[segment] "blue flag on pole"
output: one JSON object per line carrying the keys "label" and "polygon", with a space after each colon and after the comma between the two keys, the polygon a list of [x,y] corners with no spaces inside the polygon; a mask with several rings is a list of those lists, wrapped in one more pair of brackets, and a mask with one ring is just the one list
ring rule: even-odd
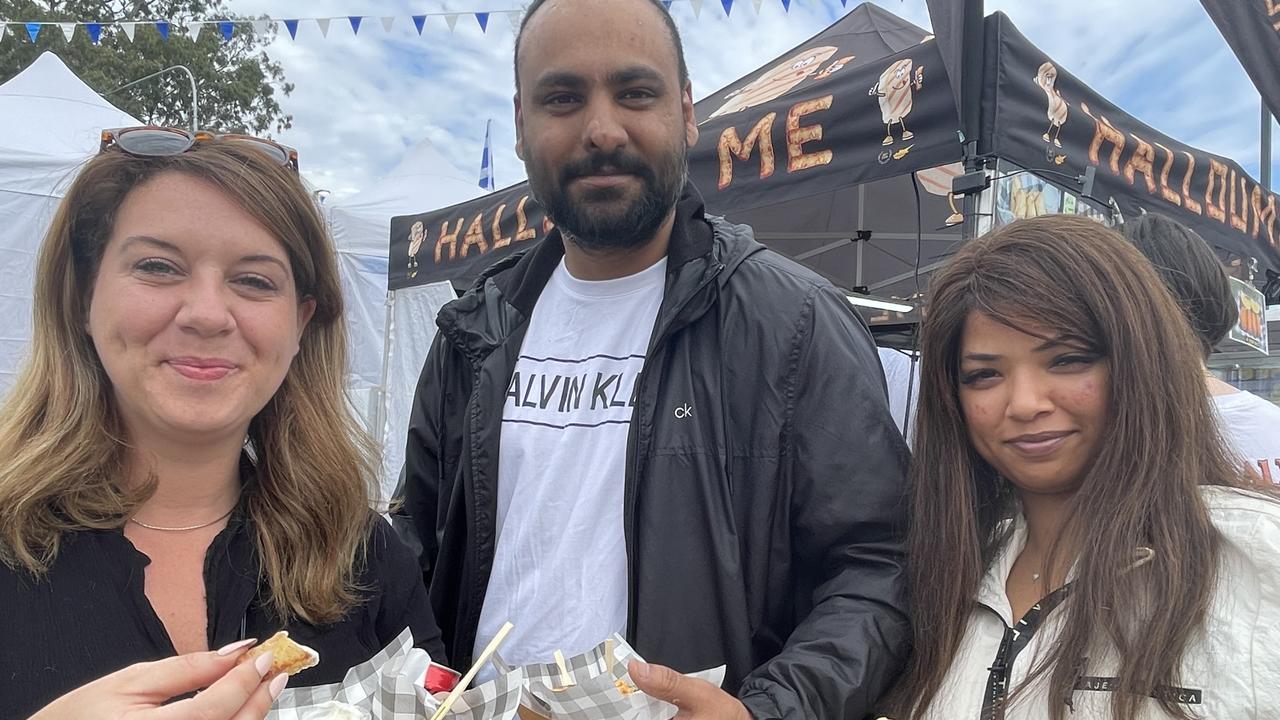
{"label": "blue flag on pole", "polygon": [[486,124],[486,131],[482,156],[480,174],[479,187],[492,193],[496,188],[494,177],[490,133],[492,120],[488,120]]}

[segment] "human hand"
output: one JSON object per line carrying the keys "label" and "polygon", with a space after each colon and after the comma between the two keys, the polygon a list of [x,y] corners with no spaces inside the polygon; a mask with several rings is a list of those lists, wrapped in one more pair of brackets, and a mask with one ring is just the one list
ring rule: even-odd
{"label": "human hand", "polygon": [[629,672],[638,689],[650,696],[675,705],[680,710],[672,720],[753,720],[751,714],[739,700],[712,684],[702,680],[686,677],[665,666],[632,661],[629,666]]}
{"label": "human hand", "polygon": [[[78,688],[60,697],[32,716],[29,720],[78,720],[87,717],[106,720],[262,720],[287,683],[287,675],[278,675],[268,680],[265,676],[273,659],[269,652],[250,662],[237,666],[238,659],[255,641],[249,640],[227,646],[219,651],[187,654],[152,662],[134,664]],[[166,705],[170,698],[202,689],[196,696]]]}

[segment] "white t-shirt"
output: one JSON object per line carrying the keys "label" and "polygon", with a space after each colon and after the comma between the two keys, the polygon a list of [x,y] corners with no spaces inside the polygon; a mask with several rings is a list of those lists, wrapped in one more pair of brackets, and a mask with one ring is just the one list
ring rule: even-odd
{"label": "white t-shirt", "polygon": [[908,354],[889,348],[877,348],[886,382],[890,411],[896,425],[907,441],[909,446],[913,445],[916,413],[920,389],[920,373],[918,359],[914,362]]}
{"label": "white t-shirt", "polygon": [[[632,276],[606,281],[582,281],[571,276],[562,260],[535,305],[504,404],[500,444],[495,558],[479,623],[474,652],[479,653],[508,620],[515,625],[499,653],[510,666],[550,661],[557,648],[567,656],[587,651],[609,636],[626,630],[628,606],[627,560],[623,524],[626,449],[635,391],[664,291],[666,259]],[[493,677],[492,664],[481,677]]]}
{"label": "white t-shirt", "polygon": [[1212,397],[1218,413],[1221,431],[1230,446],[1264,479],[1280,485],[1280,408],[1264,399],[1246,391]]}

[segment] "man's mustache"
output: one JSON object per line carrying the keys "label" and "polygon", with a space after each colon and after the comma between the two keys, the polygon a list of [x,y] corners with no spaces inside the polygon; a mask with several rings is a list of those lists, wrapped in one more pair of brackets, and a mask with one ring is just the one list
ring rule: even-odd
{"label": "man's mustache", "polygon": [[566,183],[578,177],[607,174],[633,174],[651,183],[655,178],[652,170],[642,159],[619,150],[609,153],[595,153],[569,162],[560,171],[562,183]]}

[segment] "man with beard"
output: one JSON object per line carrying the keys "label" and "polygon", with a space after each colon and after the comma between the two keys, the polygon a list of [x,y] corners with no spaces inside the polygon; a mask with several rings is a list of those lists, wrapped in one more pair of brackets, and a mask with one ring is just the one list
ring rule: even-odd
{"label": "man with beard", "polygon": [[[823,279],[755,243],[750,229],[704,214],[702,199],[686,179],[686,151],[698,139],[691,90],[676,28],[658,0],[534,0],[516,40],[516,151],[525,163],[532,192],[557,226],[541,243],[488,269],[472,290],[440,311],[440,330],[420,377],[408,439],[402,521],[423,545],[422,564],[451,659],[463,669],[509,620],[515,627],[500,651],[510,665],[549,661],[555,651],[579,654],[618,632],[655,665],[631,667],[639,689],[681,706],[681,718],[861,718],[897,672],[906,650],[902,544],[905,447],[889,413],[879,360],[867,329],[842,294]],[[721,665],[728,667],[723,689],[676,674]]]}

